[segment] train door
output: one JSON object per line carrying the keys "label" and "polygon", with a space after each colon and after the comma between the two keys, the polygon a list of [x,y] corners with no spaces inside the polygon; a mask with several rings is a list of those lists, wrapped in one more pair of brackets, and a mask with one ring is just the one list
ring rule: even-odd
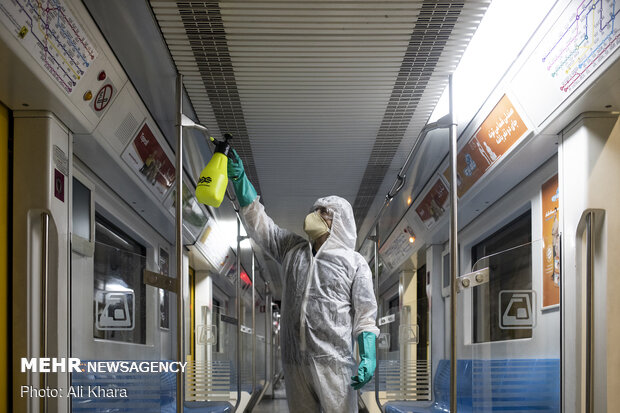
{"label": "train door", "polygon": [[560,187],[564,216],[562,220],[563,240],[562,248],[563,260],[562,269],[566,282],[563,287],[564,301],[563,339],[564,343],[563,383],[565,412],[593,412],[614,411],[620,402],[620,375],[617,368],[620,364],[620,351],[617,343],[620,338],[620,306],[617,297],[620,287],[618,272],[620,256],[614,249],[620,242],[620,221],[618,217],[620,202],[620,193],[616,180],[620,173],[618,158],[620,151],[620,124],[617,113],[583,113],[562,132],[560,150]]}
{"label": "train door", "polygon": [[68,388],[69,378],[66,365],[57,367],[38,362],[50,358],[63,362],[70,356],[69,299],[69,264],[70,186],[71,133],[52,113],[31,111],[27,112],[13,112],[13,185],[12,318],[12,391],[13,411],[33,413],[42,411],[53,412],[68,412],[68,398],[48,393],[47,389]]}
{"label": "train door", "polygon": [[[562,240],[559,222],[560,218],[557,160],[554,156],[547,163],[482,214],[460,234],[461,251],[460,256],[462,272],[457,283],[457,386],[456,390],[457,410],[478,412],[495,411],[521,412],[526,411],[561,412],[561,319],[560,315],[561,257],[560,248]],[[444,389],[449,392],[449,380],[443,382]],[[450,371],[446,363],[444,367],[446,373]]]}
{"label": "train door", "polygon": [[[71,262],[71,356],[81,360],[83,369],[92,374],[73,374],[71,384],[78,389],[97,389],[97,393],[75,393],[72,399],[72,411],[90,411],[94,408],[107,406],[131,411],[138,410],[159,411],[165,405],[173,405],[174,384],[166,386],[167,381],[174,382],[174,373],[154,373],[143,370],[139,361],[158,361],[172,359],[171,330],[171,304],[159,290],[144,283],[145,270],[166,274],[173,265],[167,252],[172,248],[160,235],[95,176],[89,174],[78,158],[74,160],[72,215],[73,224]],[[107,360],[111,363],[98,364],[94,373],[88,364]],[[139,371],[122,371],[139,365]],[[164,387],[168,388],[169,398],[163,397],[166,393]]]}
{"label": "train door", "polygon": [[0,339],[0,412],[8,412],[9,392],[9,350],[10,346],[9,341],[9,265],[9,240],[11,236],[9,229],[9,153],[9,110],[0,102],[0,227],[5,230],[0,232],[4,234],[0,244],[0,304],[0,334],[3,336]]}

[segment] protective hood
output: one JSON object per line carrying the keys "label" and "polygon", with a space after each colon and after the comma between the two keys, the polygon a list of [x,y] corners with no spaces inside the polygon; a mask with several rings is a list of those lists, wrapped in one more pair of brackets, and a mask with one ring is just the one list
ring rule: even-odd
{"label": "protective hood", "polygon": [[334,212],[330,237],[329,236],[328,240],[332,239],[337,241],[347,247],[353,249],[355,248],[357,234],[353,211],[352,207],[348,201],[338,196],[329,196],[320,198],[314,203],[313,208],[322,207],[328,208]]}

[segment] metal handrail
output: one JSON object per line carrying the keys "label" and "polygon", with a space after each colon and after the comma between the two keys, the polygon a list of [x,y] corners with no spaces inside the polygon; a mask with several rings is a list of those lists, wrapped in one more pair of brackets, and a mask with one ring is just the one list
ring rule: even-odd
{"label": "metal handrail", "polygon": [[[456,322],[455,318],[456,310],[456,283],[458,260],[457,200],[458,200],[456,180],[457,152],[457,125],[454,120],[453,81],[453,76],[449,75],[449,113],[435,122],[429,123],[422,128],[402,167],[398,173],[395,181],[386,195],[385,200],[359,247],[358,252],[367,239],[374,241],[375,293],[377,304],[379,300],[378,261],[380,239],[379,232],[379,222],[389,204],[404,186],[406,179],[406,172],[413,158],[417,155],[424,140],[430,131],[442,128],[449,128],[450,144],[449,154],[450,160],[450,200],[451,204],[450,235],[449,240],[451,255],[450,271],[451,275],[451,300],[450,304],[451,314],[450,334],[451,338],[451,352],[450,403],[452,413],[456,413]],[[384,409],[379,399],[379,367],[375,371],[375,399],[379,408],[383,413]],[[377,350],[377,367],[379,362],[379,354]],[[370,235],[374,228],[375,236]]]}
{"label": "metal handrail", "polygon": [[251,264],[251,271],[252,293],[252,357],[252,395],[256,390],[256,330],[255,307],[256,300],[255,297],[255,257],[252,251]]}
{"label": "metal handrail", "polygon": [[265,388],[267,388],[269,382],[271,382],[273,378],[273,373],[270,367],[271,361],[270,353],[273,343],[272,330],[273,332],[272,323],[272,307],[271,309],[272,301],[272,296],[269,282],[265,282],[265,312],[266,310],[265,319],[265,373],[266,383]]}
{"label": "metal handrail", "polygon": [[[450,146],[449,150],[450,164],[450,233],[449,237],[450,253],[450,318],[450,363],[451,367],[450,382],[450,413],[457,413],[457,364],[456,341],[457,287],[458,251],[458,243],[457,204],[458,200],[457,185],[457,142],[458,134],[456,122],[451,122],[450,127]],[[452,121],[454,118],[453,75],[449,75],[449,111]]]}
{"label": "metal handrail", "polygon": [[241,221],[239,216],[237,216],[237,238],[236,271],[236,284],[237,306],[237,344],[236,348],[237,374],[237,400],[234,409],[236,412],[241,400],[241,342],[242,338],[241,325],[241,286],[240,282],[241,266],[241,262],[240,245],[242,240],[241,233]]}
{"label": "metal handrail", "polygon": [[[183,174],[183,125],[182,102],[182,91],[183,87],[182,76],[179,72],[177,76],[176,93],[177,111],[176,115],[177,139],[176,162],[176,171],[175,222],[175,237],[177,294],[177,361],[181,363],[184,362],[184,305],[183,272],[183,237],[182,214],[182,196]],[[184,409],[184,399],[183,374],[180,368],[177,374],[177,392],[176,409],[177,413],[183,413]]]}
{"label": "metal handrail", "polygon": [[[41,358],[48,358],[48,299],[49,277],[49,228],[50,214],[42,211],[41,216],[42,237],[41,258],[41,319],[42,339],[41,346]],[[45,390],[48,386],[48,374],[43,371],[43,387]],[[44,413],[48,411],[48,398],[44,398],[43,403],[42,410]]]}
{"label": "metal handrail", "polygon": [[[585,411],[587,413],[593,413],[595,410],[594,400],[595,352],[595,274],[596,234],[597,227],[599,227],[604,218],[605,211],[601,209],[587,209],[582,215],[577,226],[577,246],[581,245],[579,239],[583,239],[585,233],[586,248],[585,255],[585,353]],[[577,256],[581,256],[578,252]]]}
{"label": "metal handrail", "polygon": [[412,160],[418,153],[422,144],[428,133],[436,129],[447,128],[452,124],[452,118],[451,114],[448,114],[438,120],[438,121],[426,124],[420,132],[417,137],[412,148],[409,152],[403,165],[399,171],[395,180],[385,197],[384,203],[375,218],[375,219],[364,237],[362,242],[357,250],[360,250],[365,240],[369,238],[371,233],[383,215],[386,208],[403,187],[406,181],[406,172]]}
{"label": "metal handrail", "polygon": [[[176,228],[176,252],[178,288],[177,297],[177,357],[179,362],[183,362],[184,350],[184,301],[182,275],[183,271],[182,258],[183,254],[182,198],[182,188],[183,166],[182,156],[183,150],[182,142],[183,138],[183,127],[199,130],[209,137],[209,129],[196,122],[183,114],[182,105],[183,75],[177,72],[176,91],[177,111],[176,116],[177,137],[176,168],[175,174],[176,184],[176,206],[175,210]],[[235,410],[239,407],[241,399],[241,326],[240,307],[241,303],[240,268],[240,228],[242,224],[235,194],[228,186],[225,193],[231,202],[236,215],[238,225],[237,238],[237,272],[236,276],[237,282],[237,356],[237,399]],[[182,413],[184,408],[183,401],[183,373],[179,371],[177,379],[177,412]]]}
{"label": "metal handrail", "polygon": [[593,407],[593,389],[592,385],[593,381],[594,345],[594,313],[593,308],[594,302],[593,298],[594,290],[594,244],[592,235],[592,231],[594,216],[593,212],[588,212],[585,218],[586,230],[586,337],[585,350],[586,354],[585,361],[585,405],[586,413],[590,413],[594,411]]}
{"label": "metal handrail", "polygon": [[[379,224],[378,221],[375,225],[374,250],[373,249],[374,255],[374,283],[376,302],[378,305],[379,301],[379,266],[378,262],[379,238]],[[380,351],[375,350],[376,357],[375,380],[375,400],[379,408],[382,413],[384,412],[384,408],[380,402],[379,393],[379,384],[380,379],[379,374],[380,370],[379,365],[379,355]],[[375,347],[377,347],[378,336],[375,343]]]}
{"label": "metal handrail", "polygon": [[268,311],[271,307],[271,294],[269,290],[269,282],[265,282],[265,337],[264,360],[265,366],[264,375],[264,383],[259,395],[256,399],[255,403],[248,410],[247,406],[245,411],[250,412],[259,404],[267,390],[272,384],[273,378],[269,378],[268,363],[268,353],[269,345],[267,340],[271,341],[271,330],[269,327],[270,322],[268,316],[267,318]]}

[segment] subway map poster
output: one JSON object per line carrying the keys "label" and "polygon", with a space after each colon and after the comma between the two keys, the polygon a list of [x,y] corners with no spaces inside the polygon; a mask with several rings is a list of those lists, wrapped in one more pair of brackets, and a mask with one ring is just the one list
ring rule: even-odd
{"label": "subway map poster", "polygon": [[514,82],[514,93],[538,126],[569,96],[606,62],[609,57],[617,51],[620,45],[620,1],[612,0],[574,0],[569,2],[555,20],[544,22],[541,28],[545,33],[541,40],[515,77]]}
{"label": "subway map poster", "polygon": [[569,93],[582,83],[591,73],[595,71],[610,54],[619,47],[620,27],[617,23],[620,1],[617,6],[615,0],[581,0],[572,2],[546,37],[541,49],[541,63],[556,86],[561,92]]}
{"label": "subway map poster", "polygon": [[67,95],[71,94],[90,67],[98,54],[96,49],[84,30],[64,1],[58,0],[40,0],[36,1],[22,0],[3,0],[0,4],[0,20],[3,24],[15,37],[35,60]]}

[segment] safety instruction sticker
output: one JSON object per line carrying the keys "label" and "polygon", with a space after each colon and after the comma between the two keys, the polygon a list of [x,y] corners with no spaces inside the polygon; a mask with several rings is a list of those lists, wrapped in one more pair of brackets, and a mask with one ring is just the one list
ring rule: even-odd
{"label": "safety instruction sticker", "polygon": [[101,117],[105,111],[106,108],[111,101],[112,97],[115,92],[115,89],[112,83],[108,81],[107,83],[102,86],[91,101],[90,106],[97,116]]}
{"label": "safety instruction sticker", "polygon": [[532,290],[504,290],[499,292],[499,325],[500,329],[517,329],[532,330],[536,325],[536,293]]}
{"label": "safety instruction sticker", "polygon": [[10,0],[0,2],[0,20],[13,34],[35,60],[61,88],[67,95],[71,94],[90,67],[98,54],[93,44],[71,11],[63,0]]}
{"label": "safety instruction sticker", "polygon": [[135,323],[134,319],[135,307],[134,292],[130,290],[126,291],[98,291],[95,298],[96,329],[101,330],[133,330]]}

